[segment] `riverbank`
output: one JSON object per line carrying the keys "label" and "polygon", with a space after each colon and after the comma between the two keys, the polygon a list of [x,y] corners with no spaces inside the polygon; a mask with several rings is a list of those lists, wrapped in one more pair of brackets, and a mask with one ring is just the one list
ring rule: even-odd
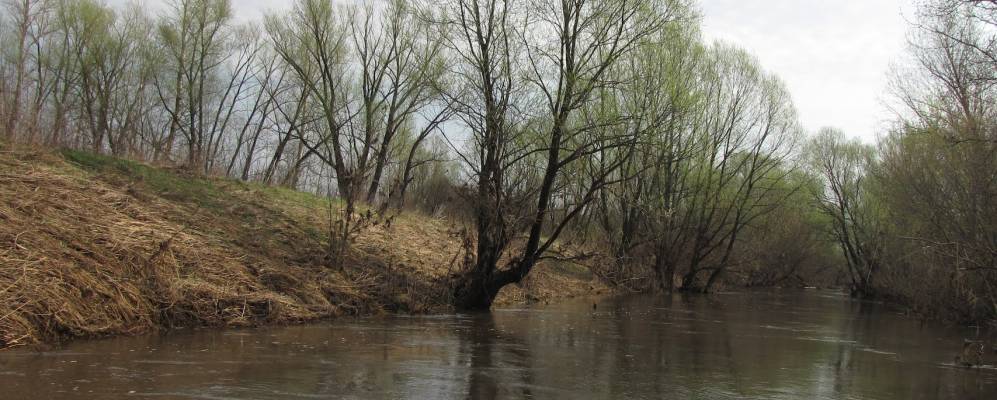
{"label": "riverbank", "polygon": [[[328,255],[329,212],[338,206],[322,196],[237,181],[192,176],[180,171],[76,151],[53,152],[0,147],[0,348],[55,342],[76,338],[142,334],[152,331],[195,326],[225,327],[299,323],[347,315],[366,315],[391,312],[416,313],[445,311],[449,308],[450,276],[458,271],[463,252],[461,229],[450,221],[406,212],[361,231],[347,256],[333,261]],[[523,284],[505,289],[497,303],[539,302],[610,291],[586,267],[567,263],[541,264]]]}

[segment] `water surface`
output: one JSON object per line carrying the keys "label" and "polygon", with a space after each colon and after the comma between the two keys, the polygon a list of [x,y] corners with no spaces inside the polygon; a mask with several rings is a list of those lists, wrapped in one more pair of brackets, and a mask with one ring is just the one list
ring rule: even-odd
{"label": "water surface", "polygon": [[738,293],[709,296],[627,297],[590,301],[580,300],[547,307],[497,310],[491,314],[347,319],[317,325],[233,331],[204,330],[143,337],[77,342],[51,352],[16,351],[0,353],[0,399],[112,399],[116,398],[209,399],[516,399],[520,398],[593,399],[625,398],[638,399],[997,399],[997,368],[964,369],[951,364],[964,339],[978,335],[974,330],[919,323],[878,304],[855,302],[837,293],[790,291],[775,293]]}

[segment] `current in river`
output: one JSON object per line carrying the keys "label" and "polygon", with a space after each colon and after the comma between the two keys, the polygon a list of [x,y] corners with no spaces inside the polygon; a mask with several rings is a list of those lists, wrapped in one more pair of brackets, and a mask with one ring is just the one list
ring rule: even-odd
{"label": "current in river", "polygon": [[492,313],[431,316],[392,316],[339,320],[313,325],[242,330],[196,330],[158,335],[76,342],[48,351],[17,350],[0,353],[0,399],[554,399],[997,399],[997,368],[988,365],[970,370],[952,362],[966,339],[983,339],[978,330],[922,323],[882,304],[855,301],[840,293],[820,291],[734,292],[707,296],[633,296],[571,301],[548,306],[496,309]]}

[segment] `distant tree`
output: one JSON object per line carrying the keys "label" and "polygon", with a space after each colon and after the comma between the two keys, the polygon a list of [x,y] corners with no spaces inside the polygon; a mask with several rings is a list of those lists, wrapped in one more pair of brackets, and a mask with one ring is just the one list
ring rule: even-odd
{"label": "distant tree", "polygon": [[9,86],[4,78],[6,88],[0,99],[3,103],[3,112],[0,116],[4,117],[3,126],[4,134],[8,140],[12,140],[17,132],[18,124],[21,118],[25,92],[29,77],[30,60],[32,43],[31,31],[37,20],[44,12],[44,2],[40,0],[5,0],[3,6],[6,14],[10,17],[11,35],[7,39],[12,41],[11,53],[5,54],[4,59],[11,63],[13,84]]}
{"label": "distant tree", "polygon": [[[168,58],[167,66],[169,73],[156,82],[160,103],[171,119],[168,130],[163,157],[171,157],[173,145],[179,133],[187,144],[186,165],[197,170],[207,169],[213,140],[221,133],[217,131],[217,112],[213,114],[209,108],[216,101],[226,104],[225,94],[231,93],[232,83],[217,90],[215,86],[216,73],[226,64],[228,52],[234,49],[228,45],[229,35],[228,27],[232,17],[231,3],[227,0],[171,0],[169,12],[162,18],[158,28],[160,42]],[[233,77],[242,74],[245,63],[238,59]]]}
{"label": "distant tree", "polygon": [[82,0],[77,2],[68,2],[58,11],[68,33],[70,51],[75,59],[75,79],[78,102],[82,107],[81,118],[90,134],[90,142],[94,152],[102,153],[105,143],[114,155],[123,156],[130,150],[129,143],[134,136],[132,128],[138,117],[133,107],[140,105],[138,95],[145,92],[136,80],[142,78],[135,72],[141,63],[139,46],[149,39],[148,21],[133,13],[120,17],[115,11],[92,0]]}
{"label": "distant tree", "polygon": [[811,142],[808,151],[812,170],[823,182],[823,186],[814,189],[813,196],[820,211],[832,219],[831,234],[840,247],[846,261],[852,295],[871,296],[875,293],[874,280],[882,262],[883,234],[875,200],[869,195],[867,178],[875,156],[873,147],[845,138],[843,132],[825,127]]}

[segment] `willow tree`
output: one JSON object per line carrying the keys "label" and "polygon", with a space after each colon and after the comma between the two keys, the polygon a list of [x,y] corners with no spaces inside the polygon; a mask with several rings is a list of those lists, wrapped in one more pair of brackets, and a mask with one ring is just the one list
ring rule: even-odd
{"label": "willow tree", "polygon": [[69,46],[75,65],[75,93],[82,110],[79,116],[90,135],[91,146],[94,152],[101,152],[106,143],[112,154],[121,156],[132,150],[137,139],[136,125],[141,117],[142,96],[145,92],[144,87],[148,77],[141,74],[143,64],[141,47],[151,36],[148,21],[134,11],[121,13],[92,0],[83,0],[76,2],[65,2],[58,12],[69,41]]}
{"label": "willow tree", "polygon": [[155,83],[162,108],[170,117],[166,147],[162,152],[167,159],[171,156],[173,143],[178,134],[184,138],[187,146],[187,166],[199,169],[206,168],[212,139],[219,133],[210,109],[211,105],[221,96],[216,90],[215,79],[225,63],[229,51],[234,49],[228,45],[229,33],[228,29],[232,16],[230,0],[171,0],[169,11],[162,19],[158,27],[159,38],[162,49],[167,56],[166,73]]}
{"label": "willow tree", "polygon": [[867,180],[874,157],[874,148],[854,140],[846,140],[842,131],[826,128],[810,141],[808,152],[812,170],[823,183],[813,194],[819,210],[832,220],[831,232],[846,261],[852,295],[867,297],[874,293],[874,279],[882,264],[881,255],[882,239],[875,202],[869,193]]}
{"label": "willow tree", "polygon": [[[370,49],[362,54],[373,52],[373,55],[361,57],[364,70],[365,99],[370,97],[367,115],[378,118],[378,123],[366,123],[365,128],[370,130],[379,125],[380,133],[369,133],[375,152],[366,199],[371,205],[375,202],[382,179],[401,131],[408,124],[414,124],[418,113],[427,111],[439,98],[437,88],[446,60],[444,56],[442,38],[433,35],[429,23],[416,17],[411,1],[406,0],[392,0],[379,15],[380,35],[370,34],[372,22],[368,16],[362,29],[354,29],[354,36],[361,32],[360,39],[355,39],[361,49]],[[410,174],[413,163],[412,153],[417,152],[425,137],[449,116],[449,106],[435,104],[438,110],[427,117],[421,130],[409,148],[402,175]],[[396,197],[404,198],[404,186],[411,180],[411,176],[402,176],[392,190],[397,192]]]}
{"label": "willow tree", "polygon": [[[266,24],[274,51],[293,74],[301,96],[294,120],[298,119],[302,110],[315,114],[310,136],[299,126],[293,126],[289,133],[296,132],[299,143],[333,170],[338,190],[346,205],[335,229],[330,229],[333,236],[330,251],[338,255],[343,252],[357,221],[355,206],[361,192],[365,177],[364,162],[357,159],[370,153],[371,142],[349,130],[355,113],[351,111],[349,74],[347,57],[350,53],[349,45],[351,41],[350,28],[335,12],[340,11],[327,0],[298,0],[287,14],[268,16]],[[307,101],[314,105],[314,110],[303,108]]]}
{"label": "willow tree", "polygon": [[909,61],[898,69],[893,83],[897,115],[894,131],[880,143],[880,162],[875,175],[877,191],[889,216],[882,221],[890,228],[888,266],[901,280],[896,285],[881,288],[898,297],[909,299],[926,309],[943,311],[946,318],[975,321],[997,315],[997,209],[993,200],[997,197],[997,49],[997,4],[991,1],[935,0],[924,2],[919,10],[916,28],[912,35]]}
{"label": "willow tree", "polygon": [[[449,94],[455,100],[458,117],[470,136],[470,148],[459,150],[476,186],[471,198],[476,226],[476,258],[459,281],[454,295],[456,306],[467,309],[488,309],[502,286],[521,281],[545,255],[571,221],[593,200],[595,192],[607,183],[619,162],[591,176],[578,197],[566,204],[558,194],[567,187],[565,172],[605,148],[634,146],[639,138],[624,128],[603,136],[594,128],[619,122],[583,118],[581,111],[597,91],[620,87],[620,77],[613,74],[614,67],[643,41],[651,37],[673,19],[672,2],[629,0],[598,1],[508,0],[452,0],[436,6],[430,18],[448,28],[446,43],[455,59],[449,70],[464,91]],[[519,237],[521,241],[510,253],[510,244]]]}
{"label": "willow tree", "polygon": [[685,185],[688,175],[687,161],[693,156],[696,142],[689,130],[692,120],[700,106],[695,77],[702,61],[704,48],[698,41],[698,32],[693,24],[675,24],[631,55],[622,67],[635,76],[617,96],[605,96],[591,105],[593,112],[611,112],[635,117],[626,119],[626,126],[645,137],[636,152],[629,152],[624,149],[607,149],[592,160],[602,169],[611,160],[622,158],[623,163],[616,174],[623,182],[607,186],[599,192],[599,202],[593,213],[610,246],[623,282],[633,282],[629,269],[636,265],[651,264],[659,289],[671,289],[671,263],[676,260],[669,253],[668,232],[675,227],[674,211],[689,192]]}
{"label": "willow tree", "polygon": [[[0,80],[2,84],[0,94],[0,115],[3,119],[2,123],[4,134],[8,140],[14,139],[21,118],[26,89],[30,82],[31,54],[31,47],[37,44],[32,42],[32,29],[36,27],[37,20],[47,12],[44,2],[39,0],[6,0],[1,7],[6,15],[2,19],[4,23],[9,24],[9,28],[0,34],[5,46],[3,59],[10,64],[11,71],[7,70],[7,65],[0,66]],[[13,41],[8,44],[6,40]]]}
{"label": "willow tree", "polygon": [[670,289],[674,273],[682,272],[682,289],[709,291],[726,272],[745,226],[769,213],[780,200],[772,197],[788,172],[787,165],[800,133],[793,107],[786,90],[778,80],[762,71],[755,59],[742,50],[725,44],[716,44],[706,49],[695,71],[688,79],[693,80],[690,110],[673,132],[661,140],[663,158],[649,170],[657,188],[650,196],[656,202],[648,205],[654,216],[650,229],[654,240],[655,268],[664,289]]}

